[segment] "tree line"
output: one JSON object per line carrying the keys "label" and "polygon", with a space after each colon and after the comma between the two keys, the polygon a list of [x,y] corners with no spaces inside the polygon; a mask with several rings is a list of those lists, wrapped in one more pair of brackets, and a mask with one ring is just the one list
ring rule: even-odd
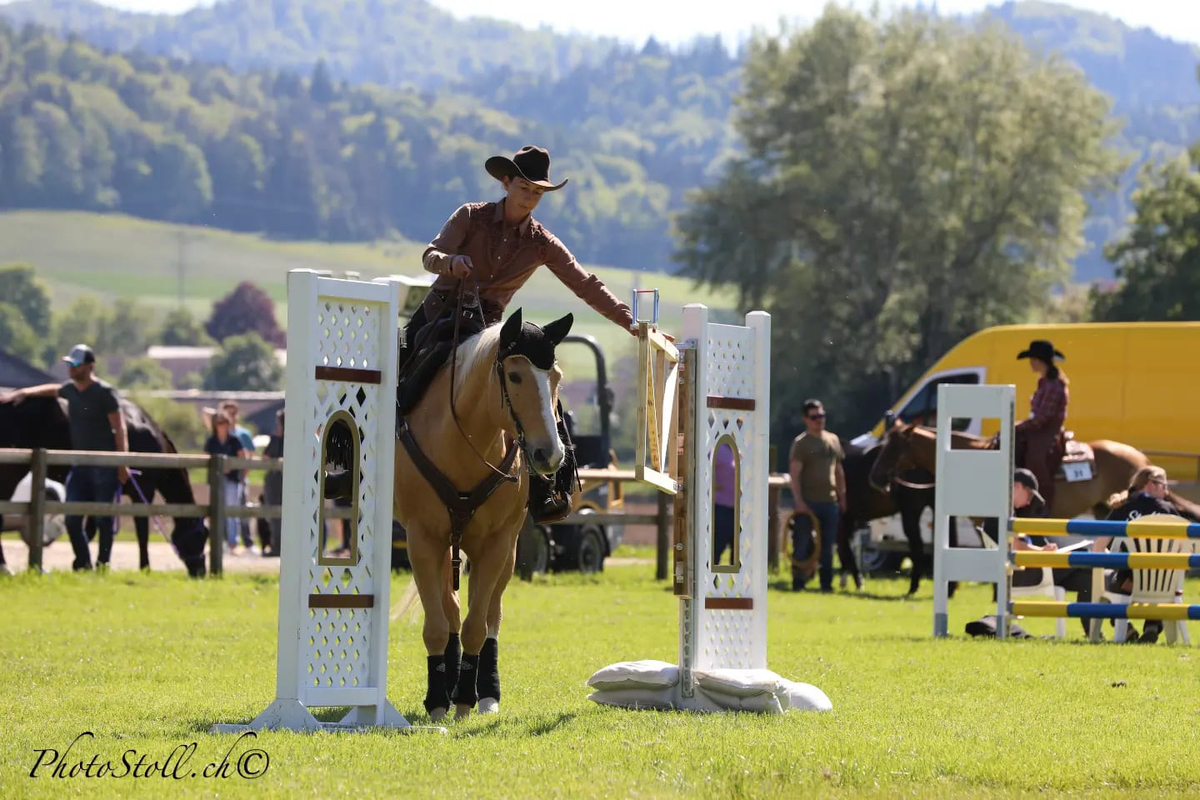
{"label": "tree line", "polygon": [[[625,78],[610,104],[630,106],[658,97],[653,130],[613,130],[610,107],[589,118],[571,114],[560,93],[548,97],[540,80],[511,80],[497,103],[515,113],[500,111],[463,92],[442,91],[434,95],[336,81],[326,63],[319,60],[306,78],[284,69],[236,73],[224,66],[144,54],[102,51],[76,37],[65,40],[33,26],[16,29],[0,19],[0,207],[118,211],[151,219],[207,225],[297,239],[368,240],[397,236],[428,242],[453,209],[466,200],[499,198],[501,189],[482,169],[486,158],[536,141],[552,149],[555,174],[572,177],[571,189],[548,201],[542,216],[582,260],[654,270],[671,266],[670,209],[681,202],[684,186],[698,185],[730,134],[690,111],[698,103],[719,116],[727,105],[734,63],[718,44],[696,48],[693,58],[662,59],[651,46],[631,59],[617,53],[604,69],[624,68]],[[585,71],[576,74],[579,92],[595,85],[598,75]],[[721,72],[721,81],[708,82],[710,71]]]}
{"label": "tree line", "polygon": [[1113,185],[1127,162],[1112,143],[1120,129],[1109,114],[1111,101],[1062,60],[1029,50],[1012,32],[998,25],[967,28],[917,10],[884,19],[830,6],[810,29],[756,42],[746,60],[734,123],[746,153],[728,162],[718,182],[695,193],[679,224],[684,271],[705,284],[737,286],[744,307],[764,307],[775,313],[772,404],[777,442],[803,429],[801,402],[816,395],[830,406],[838,430],[852,435],[870,428],[902,391],[954,344],[984,327],[1025,321],[1200,319],[1200,183],[1196,169],[1200,148],[1161,167],[1144,168],[1133,228],[1107,251],[1117,266],[1118,286],[1057,296],[1081,247],[1089,197]]}

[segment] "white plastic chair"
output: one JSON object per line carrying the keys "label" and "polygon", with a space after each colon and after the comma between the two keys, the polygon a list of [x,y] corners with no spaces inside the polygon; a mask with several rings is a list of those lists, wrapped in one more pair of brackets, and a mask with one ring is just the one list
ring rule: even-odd
{"label": "white plastic chair", "polygon": [[[1042,579],[1038,584],[1031,586],[1021,586],[1011,585],[1010,590],[1010,598],[1035,597],[1044,596],[1063,603],[1066,598],[1066,592],[1064,588],[1054,584],[1052,569],[1047,567],[1038,568],[1034,567],[1025,567],[1023,570],[1040,569],[1042,573]],[[1057,638],[1065,640],[1067,618],[1058,616],[1055,620]]]}
{"label": "white plastic chair", "polygon": [[[1128,595],[1105,590],[1104,595],[1110,602],[1127,605],[1131,603],[1183,603],[1182,590],[1185,570],[1147,569],[1133,569],[1132,590]],[[1128,538],[1121,541],[1124,550],[1133,553],[1193,553],[1193,542],[1179,539],[1158,539]],[[1162,620],[1168,644],[1180,639],[1186,645],[1190,645],[1190,639],[1185,620]],[[1129,623],[1127,619],[1116,619],[1115,624],[1114,642],[1124,642],[1128,634]]]}

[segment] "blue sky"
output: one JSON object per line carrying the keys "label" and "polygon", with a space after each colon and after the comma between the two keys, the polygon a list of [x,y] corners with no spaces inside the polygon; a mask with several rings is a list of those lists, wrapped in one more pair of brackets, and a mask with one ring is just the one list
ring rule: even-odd
{"label": "blue sky", "polygon": [[[690,0],[606,0],[599,2],[565,0],[432,0],[436,4],[460,16],[487,16],[511,20],[531,28],[546,25],[563,32],[574,31],[615,37],[640,43],[650,35],[672,44],[703,34],[720,33],[734,44],[756,27],[774,30],[781,17],[807,23],[820,14],[827,0]],[[1076,0],[1068,4],[1107,14],[1135,27],[1149,27],[1162,35],[1200,44],[1200,0]],[[137,11],[181,12],[198,4],[196,0],[99,0],[105,4]],[[926,3],[947,14],[976,11],[995,3],[984,0],[939,0]],[[894,0],[878,0],[883,9],[914,3]],[[871,4],[870,0],[855,0],[851,4],[866,10]]]}

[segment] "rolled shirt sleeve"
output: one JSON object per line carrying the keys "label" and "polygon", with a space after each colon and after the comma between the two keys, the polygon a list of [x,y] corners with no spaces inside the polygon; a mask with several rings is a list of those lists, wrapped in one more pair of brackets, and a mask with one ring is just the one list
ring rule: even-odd
{"label": "rolled shirt sleeve", "polygon": [[547,247],[545,266],[565,285],[597,312],[611,321],[627,329],[632,325],[632,312],[629,306],[618,299],[603,283],[598,277],[584,269],[561,241],[550,234]]}
{"label": "rolled shirt sleeve", "polygon": [[422,259],[424,268],[429,272],[439,275],[448,275],[451,259],[457,254],[465,241],[469,230],[470,212],[468,205],[461,205],[450,217],[437,235],[424,251]]}

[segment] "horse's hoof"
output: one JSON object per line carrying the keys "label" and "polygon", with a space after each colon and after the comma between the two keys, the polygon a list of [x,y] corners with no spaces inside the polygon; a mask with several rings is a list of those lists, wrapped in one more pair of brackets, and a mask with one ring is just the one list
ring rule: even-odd
{"label": "horse's hoof", "polygon": [[461,704],[456,704],[455,721],[459,721],[467,719],[471,715],[472,706]]}
{"label": "horse's hoof", "polygon": [[499,709],[499,701],[495,698],[481,698],[478,703],[479,714],[491,714],[498,713]]}
{"label": "horse's hoof", "polygon": [[435,723],[440,722],[446,717],[448,709],[444,708],[435,708],[429,712],[431,721]]}

